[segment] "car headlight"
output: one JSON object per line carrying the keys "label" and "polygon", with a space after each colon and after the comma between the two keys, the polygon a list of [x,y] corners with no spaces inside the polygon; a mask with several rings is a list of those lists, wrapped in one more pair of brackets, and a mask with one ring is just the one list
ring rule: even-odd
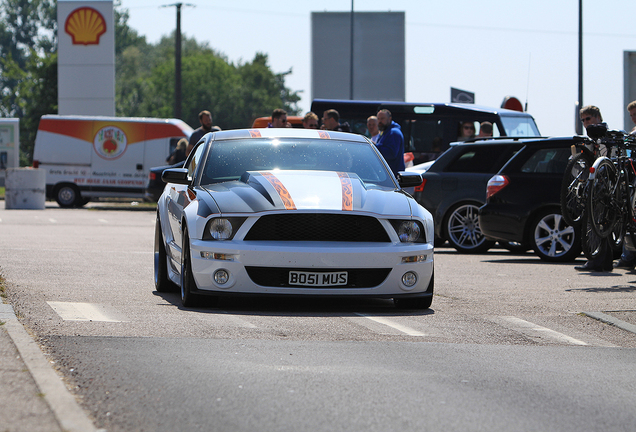
{"label": "car headlight", "polygon": [[414,243],[420,243],[425,242],[425,237],[423,228],[419,222],[414,220],[409,220],[407,221],[392,221],[392,225],[396,231],[398,237],[401,242]]}
{"label": "car headlight", "polygon": [[231,240],[246,218],[214,218],[209,221],[204,232],[204,239],[211,240]]}

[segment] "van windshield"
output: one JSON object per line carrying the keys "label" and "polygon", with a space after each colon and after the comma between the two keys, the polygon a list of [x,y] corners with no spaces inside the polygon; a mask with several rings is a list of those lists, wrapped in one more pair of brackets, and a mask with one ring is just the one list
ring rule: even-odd
{"label": "van windshield", "polygon": [[540,136],[539,129],[531,116],[514,116],[503,114],[501,114],[501,120],[504,126],[505,130],[507,136],[518,136],[527,137]]}

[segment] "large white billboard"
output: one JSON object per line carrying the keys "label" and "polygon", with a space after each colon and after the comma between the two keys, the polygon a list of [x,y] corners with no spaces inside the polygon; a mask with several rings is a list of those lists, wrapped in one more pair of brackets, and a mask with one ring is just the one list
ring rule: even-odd
{"label": "large white billboard", "polygon": [[57,0],[58,36],[58,113],[62,115],[77,114],[115,116],[115,31],[113,1],[67,0]]}
{"label": "large white billboard", "polygon": [[355,12],[352,33],[351,14],[346,12],[312,12],[312,98],[405,101],[405,12]]}

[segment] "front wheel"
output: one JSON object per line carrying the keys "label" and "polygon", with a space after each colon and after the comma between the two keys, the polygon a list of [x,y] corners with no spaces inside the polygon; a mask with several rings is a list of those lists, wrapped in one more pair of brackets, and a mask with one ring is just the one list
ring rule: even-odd
{"label": "front wheel", "polygon": [[155,229],[154,254],[154,277],[156,290],[161,293],[177,291],[177,287],[168,277],[167,256],[165,246],[161,229],[161,225],[159,215],[157,214]]}
{"label": "front wheel", "polygon": [[197,305],[199,301],[198,296],[193,293],[196,288],[196,282],[193,275],[191,263],[191,256],[188,233],[187,229],[184,229],[183,234],[182,254],[181,275],[181,302],[184,307],[192,307]]}
{"label": "front wheel", "polygon": [[561,214],[554,210],[546,210],[538,215],[534,220],[530,228],[530,242],[535,252],[542,260],[552,262],[565,262],[574,260],[581,253],[580,243],[575,228],[566,223]]}
{"label": "front wheel", "polygon": [[428,309],[432,305],[434,286],[434,274],[432,274],[428,287],[426,292],[432,295],[424,297],[406,298],[395,298],[394,301],[395,306],[399,309],[417,309],[421,310]]}
{"label": "front wheel", "polygon": [[70,208],[76,206],[81,206],[83,201],[82,200],[79,190],[76,185],[72,184],[64,184],[57,187],[55,191],[55,198],[59,206],[63,208]]}
{"label": "front wheel", "polygon": [[479,208],[477,205],[468,203],[458,205],[452,208],[447,218],[446,228],[447,238],[451,246],[461,253],[482,253],[494,246],[495,242],[487,239],[481,231],[478,218]]}

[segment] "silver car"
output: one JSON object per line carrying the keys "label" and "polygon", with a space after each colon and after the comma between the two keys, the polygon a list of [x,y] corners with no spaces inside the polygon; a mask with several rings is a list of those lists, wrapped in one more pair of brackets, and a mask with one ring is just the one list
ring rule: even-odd
{"label": "silver car", "polygon": [[433,222],[431,214],[401,188],[421,184],[420,173],[400,173],[397,180],[375,146],[366,138],[359,135],[315,130],[281,129],[253,129],[217,132],[206,135],[193,149],[183,168],[167,169],[162,175],[167,184],[158,202],[155,241],[155,284],[158,292],[180,289],[182,303],[186,306],[195,305],[199,296],[250,295],[368,296],[393,299],[399,308],[430,308],[433,294]]}

